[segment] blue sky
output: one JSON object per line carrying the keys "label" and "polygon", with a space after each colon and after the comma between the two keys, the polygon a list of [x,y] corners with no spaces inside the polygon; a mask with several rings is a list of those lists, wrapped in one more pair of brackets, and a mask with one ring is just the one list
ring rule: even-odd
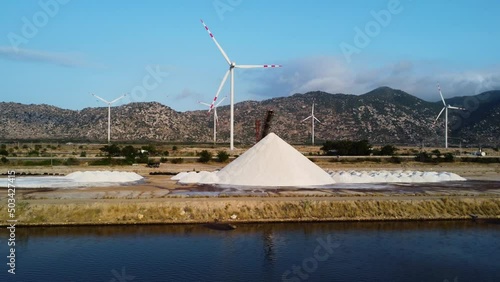
{"label": "blue sky", "polygon": [[[281,69],[237,69],[235,73],[235,101],[259,100],[318,90],[334,93],[362,94],[380,86],[391,86],[430,101],[439,100],[435,84],[439,81],[446,97],[474,95],[491,89],[500,89],[500,17],[500,2],[495,0],[356,0],[352,1],[252,0],[150,0],[142,1],[54,0],[24,1],[0,0],[0,69],[2,101],[52,105],[69,109],[104,106],[89,93],[111,100],[125,93],[130,94],[116,105],[131,102],[156,101],[180,111],[204,109],[197,101],[211,101],[228,66],[199,20],[203,19],[232,61],[241,64],[283,64]],[[229,95],[228,82],[220,95]]]}

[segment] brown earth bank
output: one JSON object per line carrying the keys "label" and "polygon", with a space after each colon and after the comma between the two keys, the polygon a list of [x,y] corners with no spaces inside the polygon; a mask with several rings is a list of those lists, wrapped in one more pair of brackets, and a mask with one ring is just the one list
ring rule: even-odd
{"label": "brown earth bank", "polygon": [[[271,222],[296,221],[409,220],[456,219],[470,219],[472,214],[479,218],[500,219],[500,166],[496,164],[463,164],[459,163],[434,165],[411,163],[397,164],[317,162],[323,169],[340,170],[402,170],[441,171],[455,172],[473,182],[469,185],[456,185],[438,184],[419,186],[398,185],[385,189],[357,189],[356,184],[336,189],[270,189],[263,192],[223,193],[216,188],[208,186],[181,186],[170,180],[171,175],[149,175],[150,172],[171,172],[209,170],[221,169],[225,164],[215,163],[204,164],[192,163],[162,165],[158,168],[147,168],[143,166],[89,167],[14,167],[8,169],[18,172],[22,171],[36,173],[58,173],[67,174],[74,171],[91,170],[110,170],[133,171],[146,177],[143,183],[127,186],[62,189],[16,189],[14,217],[17,221],[17,225],[69,225],[92,224],[156,224],[212,222],[216,220],[224,222]],[[7,189],[0,189],[0,212],[1,225],[8,225],[9,215],[7,202],[9,197]]]}

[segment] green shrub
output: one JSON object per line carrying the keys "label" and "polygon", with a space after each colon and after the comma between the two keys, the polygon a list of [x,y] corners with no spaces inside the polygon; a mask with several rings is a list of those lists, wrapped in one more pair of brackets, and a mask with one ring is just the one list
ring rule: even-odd
{"label": "green shrub", "polygon": [[0,161],[4,164],[8,163],[10,161],[4,156],[2,157],[1,157]]}
{"label": "green shrub", "polygon": [[390,156],[394,155],[397,150],[398,150],[395,146],[391,145],[384,145],[380,150],[380,155],[386,156]]}
{"label": "green shrub", "polygon": [[149,159],[149,158],[147,154],[139,154],[139,155],[136,160],[137,160],[137,163],[148,163]]}
{"label": "green shrub", "polygon": [[80,157],[86,157],[86,153],[87,152],[83,151],[80,153]]}
{"label": "green shrub", "polygon": [[441,152],[437,149],[433,150],[431,153],[433,154],[438,158],[442,157],[441,156]]}
{"label": "green shrub", "polygon": [[424,151],[416,155],[415,160],[415,161],[424,162],[433,162],[432,155]]}
{"label": "green shrub", "polygon": [[454,160],[454,155],[451,153],[445,153],[444,156],[444,161],[447,162],[453,162]]}
{"label": "green shrub", "polygon": [[103,158],[101,159],[95,160],[90,162],[89,164],[92,165],[97,165],[95,166],[104,165],[110,165],[111,163],[111,158]]}
{"label": "green shrub", "polygon": [[391,163],[400,164],[402,162],[401,158],[393,156],[389,159],[390,164]]}
{"label": "green shrub", "polygon": [[66,160],[64,163],[64,165],[70,166],[74,165],[78,165],[81,163],[75,158],[72,157],[67,159]]}
{"label": "green shrub", "polygon": [[115,144],[110,144],[112,145],[105,145],[104,147],[100,148],[101,151],[105,153],[109,157],[115,157],[120,156],[121,150],[119,146]]}
{"label": "green shrub", "polygon": [[358,156],[369,155],[371,152],[371,146],[367,140],[356,141],[344,140],[338,141],[326,141],[320,149],[324,152],[325,155],[339,155]]}
{"label": "green shrub", "polygon": [[171,163],[175,164],[179,164],[183,163],[183,159],[181,158],[175,158],[171,160]]}
{"label": "green shrub", "polygon": [[229,154],[225,151],[219,151],[217,154],[217,161],[220,162],[226,162],[229,158]]}
{"label": "green shrub", "polygon": [[212,158],[212,153],[206,150],[204,150],[200,152],[198,161],[202,163],[206,163],[210,161]]}
{"label": "green shrub", "polygon": [[497,158],[487,158],[481,157],[477,156],[479,157],[467,157],[461,158],[461,161],[464,162],[482,163],[487,163],[485,164],[492,163],[500,163],[500,158],[496,157]]}

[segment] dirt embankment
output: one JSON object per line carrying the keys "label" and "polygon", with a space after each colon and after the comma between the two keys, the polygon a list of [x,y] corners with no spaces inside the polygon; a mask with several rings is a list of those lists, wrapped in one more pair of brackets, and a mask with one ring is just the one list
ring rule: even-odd
{"label": "dirt embankment", "polygon": [[[173,172],[199,170],[213,170],[221,167],[221,164],[208,164],[189,163],[180,165],[166,165],[156,169],[135,166],[123,167],[71,167],[49,168],[60,173],[67,173],[79,170],[111,170],[134,171],[148,178],[144,184],[129,186],[77,189],[43,190],[16,190],[16,197],[15,217],[19,224],[34,225],[111,224],[177,223],[208,222],[215,220],[238,222],[315,221],[356,220],[418,220],[441,219],[467,219],[472,213],[480,218],[493,218],[500,219],[500,189],[486,190],[469,190],[445,189],[413,191],[409,188],[403,192],[393,191],[373,191],[361,192],[355,189],[343,189],[336,192],[328,191],[295,190],[289,191],[272,191],[262,196],[238,196],[198,197],[174,196],[173,191],[188,190],[193,187],[180,186],[169,180],[170,176],[148,176],[151,171],[169,171]],[[441,165],[375,164],[371,163],[353,164],[330,162],[318,162],[320,166],[326,169],[345,170],[394,170],[403,169],[429,171],[447,171],[456,173],[469,179],[477,179],[500,180],[500,165],[465,165],[461,164]],[[4,226],[8,219],[7,205],[1,204],[0,209],[0,221]],[[7,203],[7,190],[3,188],[0,192],[0,202]],[[30,168],[33,172],[47,170],[47,168]],[[12,168],[19,171],[25,168]]]}

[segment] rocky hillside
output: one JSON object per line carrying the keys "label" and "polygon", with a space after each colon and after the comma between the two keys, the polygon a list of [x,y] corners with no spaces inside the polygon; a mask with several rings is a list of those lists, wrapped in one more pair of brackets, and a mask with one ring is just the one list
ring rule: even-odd
{"label": "rocky hillside", "polygon": [[[256,120],[261,120],[261,126],[268,110],[274,110],[274,115],[271,124],[271,130],[289,142],[294,143],[306,143],[311,141],[311,121],[300,122],[311,114],[311,104],[315,103],[315,115],[322,123],[316,123],[315,132],[317,143],[327,140],[349,139],[354,140],[366,139],[375,144],[389,143],[415,145],[423,141],[428,144],[439,144],[444,142],[444,115],[434,127],[434,120],[442,107],[442,102],[427,102],[402,91],[385,87],[381,87],[362,95],[333,94],[322,92],[313,92],[271,99],[259,102],[249,101],[235,104],[235,142],[250,144],[255,142],[255,128]],[[107,107],[88,108],[78,111],[67,110],[47,105],[27,105],[15,103],[0,103],[0,140],[40,139],[91,141],[105,141],[107,137]],[[212,121],[205,111],[178,112],[160,103],[150,102],[148,103],[134,103],[112,108],[112,139],[122,141],[208,142],[212,140]],[[500,91],[492,91],[473,96],[449,98],[448,103],[455,106],[465,107],[467,111],[450,110],[450,144],[461,141],[472,144],[482,143],[497,144],[500,133]],[[219,142],[229,142],[229,106],[218,107],[219,120],[218,137]]]}

